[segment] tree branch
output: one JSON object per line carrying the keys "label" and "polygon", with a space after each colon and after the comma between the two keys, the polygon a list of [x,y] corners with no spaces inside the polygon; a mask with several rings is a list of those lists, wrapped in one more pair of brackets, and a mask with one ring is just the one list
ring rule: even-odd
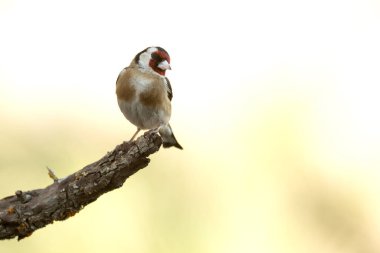
{"label": "tree branch", "polygon": [[[34,231],[58,220],[64,220],[74,215],[78,212],[85,206],[94,201],[103,194],[114,189],[121,187],[127,178],[139,170],[147,166],[150,160],[148,156],[158,151],[162,143],[161,138],[157,133],[149,131],[133,142],[124,142],[116,147],[113,151],[107,153],[103,158],[64,178],[59,180],[55,178],[54,183],[43,189],[38,189],[25,192],[18,190],[15,195],[4,198],[0,200],[0,239],[10,239],[17,236],[19,240],[27,236],[31,235]],[[54,174],[49,170],[49,175],[54,178]]]}

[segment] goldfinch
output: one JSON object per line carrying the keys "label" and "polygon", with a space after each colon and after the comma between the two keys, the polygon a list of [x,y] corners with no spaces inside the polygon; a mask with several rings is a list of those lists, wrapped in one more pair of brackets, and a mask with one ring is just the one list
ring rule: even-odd
{"label": "goldfinch", "polygon": [[148,47],[136,55],[128,67],[124,68],[120,73],[116,82],[116,92],[118,104],[121,111],[128,120],[137,127],[137,130],[130,140],[132,141],[136,136],[140,130],[153,129],[157,130],[162,137],[164,149],[173,146],[182,149],[182,147],[177,141],[169,124],[171,113],[171,102],[173,95],[171,85],[168,78],[165,75],[166,70],[170,70],[170,57],[166,50],[160,47]]}

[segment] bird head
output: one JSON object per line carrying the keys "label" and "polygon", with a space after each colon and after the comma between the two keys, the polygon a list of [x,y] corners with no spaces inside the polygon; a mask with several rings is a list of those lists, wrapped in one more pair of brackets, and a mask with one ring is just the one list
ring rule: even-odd
{"label": "bird head", "polygon": [[160,47],[148,47],[136,55],[134,59],[134,63],[138,65],[139,67],[144,69],[147,70],[152,71],[160,75],[165,76],[165,74],[166,70],[171,69],[170,64],[170,57],[166,50]]}

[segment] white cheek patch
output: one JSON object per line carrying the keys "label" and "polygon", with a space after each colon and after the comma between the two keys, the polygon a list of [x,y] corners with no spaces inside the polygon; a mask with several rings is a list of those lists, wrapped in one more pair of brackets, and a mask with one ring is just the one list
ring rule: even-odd
{"label": "white cheek patch", "polygon": [[140,67],[145,68],[149,67],[149,63],[151,59],[150,53],[146,52],[145,52],[141,54],[139,59],[139,63]]}

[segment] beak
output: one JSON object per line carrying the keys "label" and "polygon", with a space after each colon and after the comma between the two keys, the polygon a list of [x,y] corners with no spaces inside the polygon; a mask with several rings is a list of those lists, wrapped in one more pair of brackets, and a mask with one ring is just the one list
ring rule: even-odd
{"label": "beak", "polygon": [[158,64],[158,68],[162,69],[163,70],[171,70],[171,66],[170,65],[167,61],[168,60],[165,60],[163,61]]}

